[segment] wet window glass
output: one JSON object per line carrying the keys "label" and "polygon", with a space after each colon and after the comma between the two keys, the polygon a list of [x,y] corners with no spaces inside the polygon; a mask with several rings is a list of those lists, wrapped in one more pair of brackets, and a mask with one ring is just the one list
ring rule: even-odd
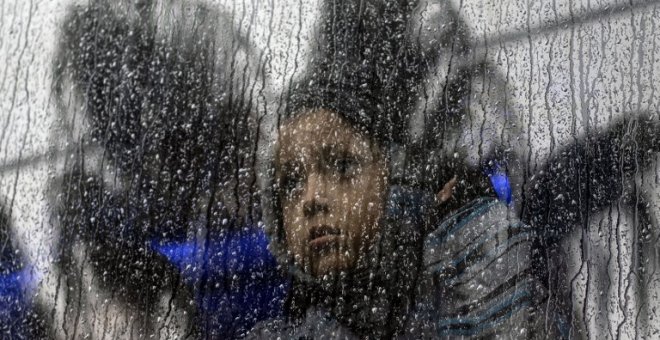
{"label": "wet window glass", "polygon": [[320,1],[87,1],[3,1],[0,5],[0,268],[0,339],[170,339],[473,338],[624,339],[657,337],[660,284],[660,195],[658,154],[660,147],[658,27],[660,4],[652,1],[518,1],[488,2],[468,0]]}

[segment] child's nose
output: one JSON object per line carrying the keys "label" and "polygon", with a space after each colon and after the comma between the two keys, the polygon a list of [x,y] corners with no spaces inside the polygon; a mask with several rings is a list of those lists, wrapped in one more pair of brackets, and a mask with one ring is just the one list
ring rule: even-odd
{"label": "child's nose", "polygon": [[306,217],[312,217],[319,213],[326,213],[329,211],[328,200],[326,194],[327,183],[326,182],[324,176],[317,174],[310,174],[307,178],[307,182],[305,187],[303,207],[304,213]]}

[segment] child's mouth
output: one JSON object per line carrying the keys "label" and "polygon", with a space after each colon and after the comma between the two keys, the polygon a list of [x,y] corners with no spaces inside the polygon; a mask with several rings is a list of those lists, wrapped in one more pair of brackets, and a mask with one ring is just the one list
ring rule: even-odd
{"label": "child's mouth", "polygon": [[309,240],[309,244],[311,248],[316,250],[326,248],[336,243],[341,233],[340,229],[338,228],[327,225],[318,225],[320,226],[315,226],[310,229]]}

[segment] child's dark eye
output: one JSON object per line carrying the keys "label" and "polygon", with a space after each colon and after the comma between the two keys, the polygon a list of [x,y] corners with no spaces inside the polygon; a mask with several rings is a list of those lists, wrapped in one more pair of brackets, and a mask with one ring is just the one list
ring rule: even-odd
{"label": "child's dark eye", "polygon": [[300,190],[302,186],[303,178],[302,174],[299,172],[289,172],[281,178],[280,182],[281,188],[286,197],[290,197],[294,196],[296,192]]}
{"label": "child's dark eye", "polygon": [[347,178],[353,177],[356,173],[356,172],[360,164],[353,158],[349,156],[344,157],[340,157],[334,161],[334,170],[339,176]]}

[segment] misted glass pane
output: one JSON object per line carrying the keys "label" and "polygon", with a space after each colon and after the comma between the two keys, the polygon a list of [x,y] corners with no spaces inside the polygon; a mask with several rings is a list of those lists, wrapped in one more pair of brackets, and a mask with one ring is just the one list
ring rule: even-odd
{"label": "misted glass pane", "polygon": [[0,5],[0,265],[0,339],[392,339],[438,339],[500,338],[509,339],[653,339],[660,331],[660,228],[660,187],[657,155],[660,150],[657,80],[660,76],[659,34],[660,6],[657,2],[577,1],[344,1],[59,0],[53,1],[3,1]]}

